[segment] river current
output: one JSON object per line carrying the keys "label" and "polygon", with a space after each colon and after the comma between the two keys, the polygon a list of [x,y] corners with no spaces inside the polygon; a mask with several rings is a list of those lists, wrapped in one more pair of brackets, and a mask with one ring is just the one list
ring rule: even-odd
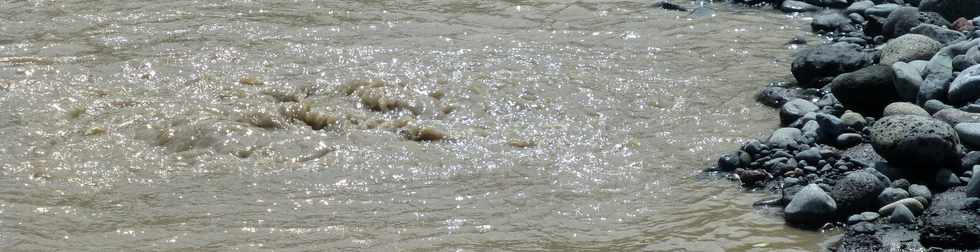
{"label": "river current", "polygon": [[721,155],[749,139],[763,137],[777,125],[776,112],[753,101],[754,94],[770,81],[787,79],[793,46],[786,45],[807,24],[804,17],[714,2],[715,16],[699,17],[652,7],[651,1],[182,1],[0,1],[0,251],[161,251],[425,251],[542,250],[565,251],[723,251],[816,250],[835,234],[788,228],[779,216],[751,207],[766,192],[745,192],[733,182],[698,175]]}

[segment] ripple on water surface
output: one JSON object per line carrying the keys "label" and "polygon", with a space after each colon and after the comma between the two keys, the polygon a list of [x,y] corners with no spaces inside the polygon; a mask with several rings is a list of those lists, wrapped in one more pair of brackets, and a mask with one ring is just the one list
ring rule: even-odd
{"label": "ripple on water surface", "polygon": [[649,3],[588,1],[393,3],[320,1],[133,2],[25,1],[0,4],[0,96],[0,247],[13,250],[76,249],[272,249],[291,250],[386,249],[619,250],[763,250],[777,248],[812,250],[826,235],[785,228],[780,219],[751,211],[751,203],[761,195],[740,192],[733,183],[692,179],[719,154],[774,127],[775,113],[752,102],[752,95],[767,81],[786,77],[791,50],[782,44],[797,33],[801,22],[795,17],[716,4],[719,11],[715,18],[689,19],[682,13],[651,8]]}

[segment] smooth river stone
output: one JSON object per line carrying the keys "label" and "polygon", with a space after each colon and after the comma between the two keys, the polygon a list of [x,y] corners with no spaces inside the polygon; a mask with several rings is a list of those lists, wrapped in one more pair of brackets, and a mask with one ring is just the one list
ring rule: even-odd
{"label": "smooth river stone", "polygon": [[972,146],[980,146],[980,123],[959,123],[954,127],[961,141],[965,144]]}

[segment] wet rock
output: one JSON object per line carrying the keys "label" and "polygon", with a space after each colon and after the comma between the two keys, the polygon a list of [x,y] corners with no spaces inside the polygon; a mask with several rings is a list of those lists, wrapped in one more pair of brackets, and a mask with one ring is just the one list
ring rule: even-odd
{"label": "wet rock", "polygon": [[980,123],[959,123],[954,127],[962,143],[967,145],[972,146],[980,147]]}
{"label": "wet rock", "polygon": [[802,133],[799,129],[793,128],[780,128],[773,132],[769,138],[766,144],[779,148],[786,148],[797,144],[799,139],[802,137]]}
{"label": "wet rock", "polygon": [[860,69],[872,63],[871,59],[868,54],[864,52],[860,46],[852,44],[831,44],[803,50],[798,55],[794,60],[791,67],[792,72],[801,87],[819,88],[830,82],[835,76]]}
{"label": "wet rock", "polygon": [[[852,23],[861,24],[863,24],[866,20],[864,17],[857,13],[850,13],[852,14],[848,14],[848,16],[852,21]],[[852,38],[858,39],[860,43],[858,44],[866,44],[867,42],[865,39],[856,37]]]}
{"label": "wet rock", "polygon": [[953,58],[952,65],[952,67],[954,71],[960,72],[972,66],[978,64],[974,60],[967,57],[967,55],[958,55]]}
{"label": "wet rock", "polygon": [[949,71],[935,72],[928,74],[924,79],[920,88],[917,100],[920,103],[924,101],[941,99],[945,100],[947,96],[949,85],[953,78],[951,70],[951,62]]}
{"label": "wet rock", "polygon": [[[971,197],[980,197],[980,175],[974,175],[968,183],[966,187],[966,196]],[[980,172],[980,166],[974,166],[973,171],[974,174],[978,173],[979,170]]]}
{"label": "wet rock", "polygon": [[836,11],[822,12],[814,16],[811,25],[812,30],[817,33],[836,32],[842,32],[844,33],[856,30],[851,23],[850,18]]}
{"label": "wet rock", "polygon": [[903,205],[898,205],[892,213],[889,219],[890,223],[903,224],[911,224],[915,222],[915,218],[912,212],[908,208]]}
{"label": "wet rock", "polygon": [[870,127],[871,142],[876,152],[891,163],[905,168],[909,172],[915,174],[921,173],[926,174],[931,173],[935,167],[941,167],[958,165],[960,153],[958,148],[959,140],[955,130],[949,125],[941,121],[928,117],[908,115],[896,115],[882,118]]}
{"label": "wet rock", "polygon": [[793,196],[789,204],[784,208],[785,218],[787,222],[798,224],[822,224],[833,220],[837,207],[836,202],[825,191],[815,184],[809,184]]}
{"label": "wet rock", "polygon": [[911,184],[908,180],[904,179],[899,179],[892,181],[891,187],[900,189],[907,190],[910,188]]}
{"label": "wet rock", "polygon": [[966,36],[960,32],[944,28],[936,25],[930,24],[921,24],[910,29],[910,33],[915,34],[920,34],[931,38],[943,44],[945,44],[961,39]]}
{"label": "wet rock", "polygon": [[919,7],[923,11],[931,11],[939,13],[947,20],[955,20],[961,17],[968,19],[971,19],[980,15],[980,0],[922,0]]}
{"label": "wet rock", "polygon": [[948,169],[943,168],[938,171],[935,175],[934,180],[934,186],[941,188],[950,188],[955,187],[960,185],[962,181],[953,173]]}
{"label": "wet rock", "polygon": [[412,127],[402,132],[403,135],[406,139],[414,141],[424,141],[428,142],[433,141],[438,141],[447,139],[450,135],[444,130],[439,128],[433,127],[426,127],[419,126],[415,127]]}
{"label": "wet rock", "polygon": [[949,108],[938,111],[932,115],[936,118],[943,121],[951,125],[955,125],[961,123],[980,123],[980,113],[971,113],[967,112],[954,108]]}
{"label": "wet rock", "polygon": [[882,17],[888,17],[890,13],[899,8],[899,4],[887,3],[885,4],[881,4],[875,5],[865,10],[865,15],[872,15]]}
{"label": "wet rock", "polygon": [[842,74],[833,80],[831,87],[831,91],[844,107],[860,113],[866,115],[876,116],[881,114],[884,107],[891,103],[899,101],[899,97],[894,85],[895,77],[894,72],[891,67],[879,65],[874,65],[860,69],[854,72]]}
{"label": "wet rock", "polygon": [[907,62],[915,60],[922,60],[929,59],[939,51],[942,47],[941,43],[926,36],[917,34],[906,34],[889,41],[881,50],[880,64],[890,66],[896,62]]}
{"label": "wet rock", "polygon": [[928,187],[921,185],[911,185],[908,190],[910,197],[921,197],[927,200],[927,201],[931,201],[932,199],[932,194]]}
{"label": "wet rock", "polygon": [[882,206],[889,204],[902,199],[909,198],[910,196],[906,190],[899,188],[890,187],[882,191],[878,196],[878,204]]}
{"label": "wet rock", "polygon": [[737,177],[743,185],[750,186],[760,186],[765,184],[772,176],[764,170],[753,170],[738,168],[734,171]]}
{"label": "wet rock", "polygon": [[860,134],[854,133],[843,133],[845,134],[840,134],[837,139],[837,145],[846,148],[852,147],[862,143],[863,142],[863,138]]}
{"label": "wet rock", "polygon": [[818,137],[819,131],[819,122],[818,124],[815,120],[811,120],[804,124],[804,125],[801,129],[803,136],[806,140],[808,142],[816,142],[819,136]]}
{"label": "wet rock", "polygon": [[923,217],[923,226],[920,230],[921,233],[920,238],[921,243],[926,246],[953,249],[975,249],[980,247],[980,228],[977,227],[978,219],[977,214],[960,211],[941,209],[941,210],[930,212]]}
{"label": "wet rock", "polygon": [[752,161],[751,157],[747,152],[743,151],[737,151],[733,153],[724,154],[719,158],[717,166],[720,171],[730,172],[733,171],[737,168],[744,167],[748,166]]}
{"label": "wet rock", "polygon": [[847,220],[847,224],[849,225],[853,225],[862,222],[873,222],[879,218],[880,216],[878,213],[874,212],[863,212],[865,213],[851,215]]}
{"label": "wet rock", "polygon": [[961,72],[952,82],[949,89],[949,101],[953,104],[958,104],[973,101],[980,98],[980,65],[974,65]]}
{"label": "wet rock", "polygon": [[873,209],[877,201],[877,197],[884,189],[888,187],[888,183],[879,179],[876,175],[862,171],[859,171],[850,173],[843,178],[837,181],[830,193],[831,197],[836,201],[840,213],[844,216],[851,214]]}
{"label": "wet rock", "polygon": [[875,6],[874,2],[869,0],[865,0],[861,1],[857,1],[853,3],[845,9],[845,13],[849,14],[856,13],[865,13],[865,9],[866,10],[874,6]]}
{"label": "wet rock", "polygon": [[663,0],[659,0],[654,2],[653,7],[668,10],[681,11],[686,12],[689,10],[688,9],[680,5],[672,3]]}
{"label": "wet rock", "polygon": [[891,116],[896,115],[913,115],[929,117],[931,115],[922,108],[914,104],[905,102],[896,102],[890,104],[886,106],[883,113],[883,117]]}
{"label": "wet rock", "polygon": [[922,84],[923,80],[920,72],[915,69],[915,67],[905,62],[895,62],[892,66],[895,76],[895,81],[894,83],[896,91],[901,99],[905,101],[915,101],[917,97],[920,87]]}
{"label": "wet rock", "polygon": [[855,113],[851,111],[846,111],[840,118],[842,123],[846,126],[858,130],[862,129],[866,126],[867,122],[865,118],[861,114]]}
{"label": "wet rock", "polygon": [[817,141],[823,143],[833,143],[841,133],[842,134],[846,132],[846,127],[840,119],[830,114],[818,113],[815,119],[819,126],[817,130]]}
{"label": "wet rock", "polygon": [[823,8],[816,6],[812,5],[804,2],[792,0],[785,0],[780,6],[780,10],[791,13],[794,12],[812,12],[821,10]]}
{"label": "wet rock", "polygon": [[889,38],[895,38],[906,34],[914,27],[922,23],[919,19],[920,14],[918,9],[914,7],[901,7],[891,12],[886,19],[882,29],[882,35]]}
{"label": "wet rock", "polygon": [[809,101],[801,99],[794,99],[785,103],[781,108],[779,113],[781,125],[788,125],[794,122],[808,113],[815,112],[821,109],[816,105]]}
{"label": "wet rock", "polygon": [[818,91],[811,89],[789,88],[777,86],[768,86],[761,91],[756,97],[757,101],[767,106],[779,108],[787,102],[794,99],[798,99],[809,100],[818,98]]}
{"label": "wet rock", "polygon": [[913,198],[906,198],[891,203],[882,207],[877,212],[883,216],[890,216],[893,212],[898,206],[903,206],[910,210],[915,216],[921,213],[925,210],[925,206],[920,201]]}
{"label": "wet rock", "polygon": [[795,160],[805,161],[809,164],[816,164],[822,158],[820,152],[819,148],[814,147],[810,147],[812,148],[802,151],[795,155]]}

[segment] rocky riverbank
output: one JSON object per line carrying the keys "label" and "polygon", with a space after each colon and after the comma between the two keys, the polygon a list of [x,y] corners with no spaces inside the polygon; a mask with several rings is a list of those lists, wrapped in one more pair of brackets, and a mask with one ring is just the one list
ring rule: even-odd
{"label": "rocky riverbank", "polygon": [[829,43],[812,46],[796,54],[791,69],[796,85],[771,85],[759,92],[759,102],[779,109],[780,127],[767,138],[744,143],[740,149],[723,155],[708,172],[727,173],[747,187],[766,188],[779,195],[778,199],[759,203],[782,206],[787,223],[804,228],[844,227],[846,231],[836,250],[845,251],[864,251],[922,249],[980,249],[980,174],[980,141],[980,29],[980,0],[803,0],[741,1],[747,4],[768,4],[785,12],[813,12],[812,31],[829,37]]}

